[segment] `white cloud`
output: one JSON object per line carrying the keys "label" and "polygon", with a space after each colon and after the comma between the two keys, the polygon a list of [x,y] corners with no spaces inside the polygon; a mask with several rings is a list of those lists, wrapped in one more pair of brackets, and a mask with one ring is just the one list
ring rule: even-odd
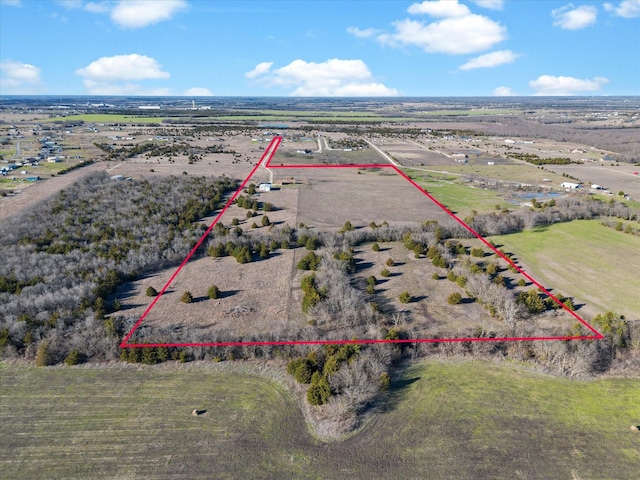
{"label": "white cloud", "polygon": [[3,92],[7,92],[24,93],[41,83],[41,70],[36,66],[16,61],[8,60],[0,63],[0,82]]}
{"label": "white cloud", "polygon": [[265,74],[269,72],[270,69],[273,64],[273,62],[262,62],[257,65],[253,70],[245,73],[245,77],[248,78],[254,78]]}
{"label": "white cloud", "polygon": [[360,60],[351,60],[331,59],[321,63],[309,62],[299,59],[283,67],[270,71],[271,64],[262,74],[255,75],[261,83],[270,86],[276,86],[294,88],[289,95],[298,96],[393,96],[398,95],[397,90],[372,81],[372,75],[365,63]]}
{"label": "white cloud", "polygon": [[22,1],[20,0],[0,0],[0,4],[2,5],[15,6],[20,6],[22,5]]}
{"label": "white cloud", "polygon": [[177,13],[187,8],[187,4],[185,0],[121,0],[111,11],[110,15],[113,22],[122,27],[135,29],[145,27],[163,21],[169,20]]}
{"label": "white cloud", "polygon": [[506,28],[486,17],[474,13],[463,17],[448,18],[426,25],[421,22],[408,19],[395,22],[396,33],[390,34],[382,34],[377,37],[378,41],[391,46],[406,45],[418,46],[428,53],[463,54],[476,53],[490,48],[506,38]]}
{"label": "white cloud", "polygon": [[594,24],[596,22],[597,14],[597,7],[589,5],[584,5],[574,8],[574,4],[570,4],[558,9],[552,10],[552,15],[554,19],[553,25],[568,30],[577,30],[582,29]]}
{"label": "white cloud", "polygon": [[128,55],[118,55],[110,57],[103,57],[74,72],[84,78],[83,83],[90,94],[101,95],[168,95],[168,89],[145,89],[140,84],[126,82],[169,78],[170,74],[162,70],[161,65],[154,59],[144,55],[130,54]]}
{"label": "white cloud", "polygon": [[94,13],[106,13],[108,12],[110,7],[108,6],[110,5],[105,2],[88,2],[88,3],[84,5],[84,9],[89,12]]}
{"label": "white cloud", "polygon": [[416,3],[409,6],[407,10],[409,14],[426,14],[433,17],[440,18],[448,18],[463,17],[468,15],[471,13],[468,7],[458,3],[458,0],[435,0],[433,1],[424,1],[421,3]]}
{"label": "white cloud", "polygon": [[154,59],[144,55],[132,54],[127,55],[118,55],[110,57],[102,57],[87,66],[76,71],[77,74],[94,81],[106,82],[128,80],[161,79],[170,77],[170,73],[162,71],[161,65]]}
{"label": "white cloud", "polygon": [[519,56],[510,50],[503,50],[501,51],[497,51],[482,55],[472,59],[459,67],[460,70],[470,70],[480,68],[490,68],[505,64],[513,63]]}
{"label": "white cloud", "polygon": [[609,3],[605,3],[604,6],[605,10],[613,14],[613,15],[625,18],[633,18],[640,17],[640,0],[624,0],[619,3],[617,7],[613,4]]}
{"label": "white cloud", "polygon": [[496,10],[502,10],[504,4],[504,0],[472,0],[473,2],[474,3],[481,7]]}
{"label": "white cloud", "polygon": [[183,92],[182,96],[213,96],[213,94],[209,89],[201,87],[192,87]]}
{"label": "white cloud", "polygon": [[510,87],[502,86],[495,88],[492,95],[496,96],[514,96],[516,95]]}
{"label": "white cloud", "polygon": [[572,77],[564,76],[541,75],[536,79],[529,82],[529,86],[534,90],[536,95],[567,95],[565,96],[575,95],[584,92],[591,92],[598,91],[610,81],[606,78],[602,77],[596,77],[592,79],[580,79]]}
{"label": "white cloud", "polygon": [[369,38],[376,35],[381,32],[375,28],[360,29],[356,27],[351,26],[347,28],[347,32],[359,38]]}

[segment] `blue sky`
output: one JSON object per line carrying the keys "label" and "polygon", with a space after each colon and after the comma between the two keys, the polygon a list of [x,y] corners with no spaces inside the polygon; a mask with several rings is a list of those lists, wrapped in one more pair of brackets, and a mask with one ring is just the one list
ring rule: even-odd
{"label": "blue sky", "polygon": [[83,0],[0,0],[0,94],[99,95],[335,96],[481,96],[504,95],[640,95],[640,0],[583,1],[527,0],[435,0],[408,2],[393,0],[330,1]]}

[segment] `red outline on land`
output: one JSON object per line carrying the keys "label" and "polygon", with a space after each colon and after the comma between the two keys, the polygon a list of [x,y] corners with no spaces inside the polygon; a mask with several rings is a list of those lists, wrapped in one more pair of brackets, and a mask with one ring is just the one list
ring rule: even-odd
{"label": "red outline on land", "polygon": [[[322,165],[305,164],[293,165],[270,165],[273,157],[283,138],[276,135],[272,140],[259,161],[251,171],[215,218],[208,228],[138,320],[126,335],[121,343],[119,348],[170,347],[221,347],[225,346],[298,345],[351,344],[400,343],[482,342],[517,341],[599,340],[605,337],[576,313],[567,307],[556,297],[489,242],[458,217],[450,210],[393,164],[350,164]],[[242,191],[250,179],[260,166],[271,169],[339,168],[356,168],[360,169],[375,168],[386,168],[394,170],[457,222],[526,278],[542,292],[551,298],[579,322],[594,334],[592,335],[533,337],[491,337],[402,339],[398,340],[374,339],[327,340],[303,341],[277,341],[174,343],[149,343],[137,344],[128,342],[154,306],[204,241],[220,219]]]}

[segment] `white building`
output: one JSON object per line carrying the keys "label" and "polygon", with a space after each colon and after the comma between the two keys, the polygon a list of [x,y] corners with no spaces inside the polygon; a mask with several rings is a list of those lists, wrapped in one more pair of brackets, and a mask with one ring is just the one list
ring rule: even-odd
{"label": "white building", "polygon": [[560,186],[566,189],[575,189],[580,188],[581,185],[577,183],[565,182],[563,182]]}
{"label": "white building", "polygon": [[262,192],[266,192],[271,191],[272,185],[271,183],[260,183],[258,187],[258,191]]}

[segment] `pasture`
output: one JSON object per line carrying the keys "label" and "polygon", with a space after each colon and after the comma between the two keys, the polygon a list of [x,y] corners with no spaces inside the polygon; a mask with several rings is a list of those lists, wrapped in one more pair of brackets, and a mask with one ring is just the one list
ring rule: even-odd
{"label": "pasture", "polygon": [[563,223],[514,234],[489,238],[496,243],[505,245],[508,251],[514,252],[526,271],[542,282],[557,288],[567,295],[576,296],[577,304],[586,303],[584,310],[579,310],[580,314],[588,313],[590,318],[599,313],[610,311],[626,315],[629,320],[637,320],[640,310],[640,284],[637,279],[640,268],[640,237],[634,236],[600,225],[597,220]]}
{"label": "pasture", "polygon": [[[322,442],[310,432],[292,394],[281,384],[257,374],[259,368],[232,363],[167,364],[151,367],[126,365],[44,368],[0,363],[0,424],[0,477],[14,480],[44,478],[148,478],[157,479],[227,478],[402,478],[495,478],[500,479],[633,478],[640,469],[640,434],[629,427],[640,423],[640,380],[632,379],[571,380],[540,374],[521,366],[473,361],[431,361],[414,364],[392,383],[391,391],[378,403],[377,412],[359,433],[338,441]],[[279,379],[278,367],[262,367],[264,374]],[[193,409],[207,410],[203,416],[192,416]]]}
{"label": "pasture", "polygon": [[63,117],[55,117],[42,120],[43,123],[60,122],[71,122],[82,121],[88,123],[100,123],[109,124],[120,123],[124,124],[129,123],[133,123],[137,124],[142,123],[161,123],[165,117],[159,117],[139,116],[115,114],[80,114],[78,115],[71,115]]}

